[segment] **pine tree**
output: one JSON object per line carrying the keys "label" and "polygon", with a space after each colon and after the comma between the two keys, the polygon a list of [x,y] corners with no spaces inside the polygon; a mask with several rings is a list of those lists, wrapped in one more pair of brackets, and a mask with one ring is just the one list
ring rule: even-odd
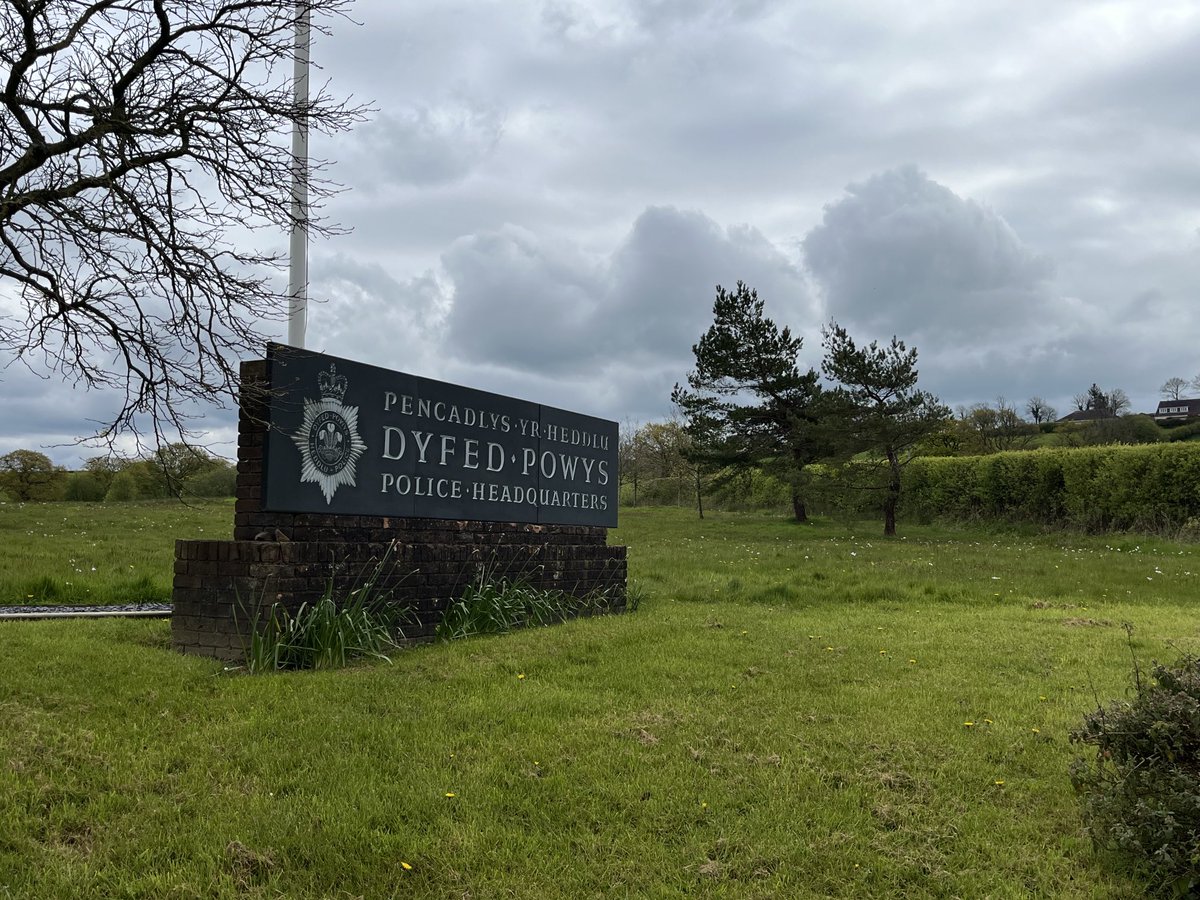
{"label": "pine tree", "polygon": [[881,346],[876,341],[859,348],[843,327],[832,321],[823,331],[825,355],[822,365],[823,374],[839,385],[832,393],[831,402],[838,414],[831,417],[836,423],[844,456],[867,452],[886,462],[886,477],[883,491],[884,535],[895,535],[896,512],[901,493],[903,468],[911,459],[920,441],[936,432],[950,416],[950,410],[933,395],[917,388],[917,349],[909,349],[893,335],[889,345]]}
{"label": "pine tree", "polygon": [[820,456],[824,442],[818,426],[822,391],[816,370],[800,371],[797,360],[803,341],[764,316],[764,303],[755,292],[740,281],[732,293],[717,285],[712,324],[693,349],[697,367],[686,377],[690,390],[676,385],[671,397],[682,413],[693,442],[693,453],[713,465],[759,465],[780,475],[792,485],[793,512],[797,521],[806,521],[803,467]]}

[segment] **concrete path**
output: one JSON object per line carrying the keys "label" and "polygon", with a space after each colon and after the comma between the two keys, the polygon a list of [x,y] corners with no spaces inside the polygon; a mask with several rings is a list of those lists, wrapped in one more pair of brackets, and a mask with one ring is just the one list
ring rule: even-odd
{"label": "concrete path", "polygon": [[93,606],[0,606],[0,620],[11,619],[103,618],[108,617],[170,617],[172,610],[172,603],[144,603],[136,604]]}

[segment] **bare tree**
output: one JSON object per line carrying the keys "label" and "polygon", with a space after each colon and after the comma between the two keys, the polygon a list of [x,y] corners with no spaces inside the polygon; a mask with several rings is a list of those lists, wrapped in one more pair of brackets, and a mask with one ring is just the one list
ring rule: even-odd
{"label": "bare tree", "polygon": [[[293,122],[325,134],[342,131],[363,118],[365,109],[334,99],[323,86],[301,104],[292,99],[293,30],[300,15],[312,15],[312,29],[326,33],[330,17],[342,16],[350,0],[90,0],[4,0],[0,7],[0,278],[14,286],[0,320],[0,349],[35,369],[92,387],[115,388],[124,403],[98,432],[109,439],[122,430],[138,436],[148,419],[159,442],[170,426],[185,432],[198,403],[225,402],[235,394],[238,357],[261,351],[263,323],[284,318],[287,306],[276,275],[284,262],[281,242],[254,233],[291,227],[290,183],[294,162],[285,139]],[[315,207],[334,190],[317,161],[306,176]],[[312,234],[329,234],[333,227],[316,217],[306,225]]]}
{"label": "bare tree", "polygon": [[638,502],[640,481],[642,480],[646,454],[645,437],[642,424],[627,418],[620,428],[618,447],[618,463],[619,480],[622,485],[629,483],[632,487],[632,504],[636,506]]}
{"label": "bare tree", "polygon": [[959,408],[959,427],[969,435],[969,442],[975,449],[984,454],[1024,448],[1030,444],[1036,431],[1023,421],[1015,407],[999,396],[994,408],[986,404],[974,404],[966,409]]}
{"label": "bare tree", "polygon": [[1025,407],[1027,412],[1034,423],[1039,424],[1052,421],[1056,418],[1056,410],[1049,403],[1039,396],[1035,396],[1030,398]]}
{"label": "bare tree", "polygon": [[1165,399],[1173,400],[1177,401],[1183,398],[1184,391],[1189,385],[1188,381],[1179,377],[1170,377],[1164,384],[1160,386],[1160,392]]}
{"label": "bare tree", "polygon": [[1113,388],[1107,395],[1108,404],[1107,408],[1111,415],[1116,416],[1126,413],[1131,409],[1131,403],[1130,399],[1124,390],[1120,388]]}

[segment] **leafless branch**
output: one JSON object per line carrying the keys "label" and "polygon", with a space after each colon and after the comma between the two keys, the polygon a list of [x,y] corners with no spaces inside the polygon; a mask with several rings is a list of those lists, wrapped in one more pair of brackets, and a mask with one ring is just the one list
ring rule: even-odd
{"label": "leafless branch", "polygon": [[[281,242],[259,233],[292,228],[290,186],[294,164],[287,138],[294,122],[325,134],[345,131],[365,116],[366,108],[331,96],[327,85],[311,92],[307,103],[297,104],[291,87],[295,20],[307,10],[315,31],[327,33],[330,20],[345,17],[349,0],[0,0],[0,94],[0,281],[0,353],[89,387],[115,389],[124,400],[119,411],[97,431],[102,438],[142,430],[149,421],[156,439],[172,429],[191,434],[189,418],[201,404],[228,402],[236,395],[237,362],[260,351],[264,324],[284,318],[287,306],[275,276],[285,263]],[[309,196],[315,209],[338,188],[325,177],[327,163],[316,160],[307,171]],[[337,228],[315,214],[306,225],[311,235],[331,235]]]}

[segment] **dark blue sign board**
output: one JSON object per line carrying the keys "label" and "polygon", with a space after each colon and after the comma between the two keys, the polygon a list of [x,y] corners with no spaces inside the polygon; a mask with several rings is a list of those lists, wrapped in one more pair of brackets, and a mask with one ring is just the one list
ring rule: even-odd
{"label": "dark blue sign board", "polygon": [[615,527],[617,523],[617,423],[576,413],[277,344],[267,345],[270,415],[264,457],[264,505],[267,511],[434,518]]}

